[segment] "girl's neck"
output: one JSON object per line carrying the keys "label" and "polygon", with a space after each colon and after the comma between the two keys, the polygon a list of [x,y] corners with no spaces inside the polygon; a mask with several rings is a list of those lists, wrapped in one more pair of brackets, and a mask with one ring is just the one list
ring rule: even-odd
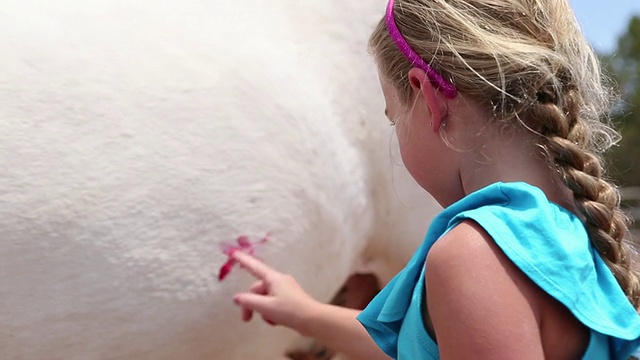
{"label": "girl's neck", "polygon": [[547,160],[539,146],[535,144],[533,136],[528,133],[514,135],[510,137],[500,134],[487,139],[482,146],[473,151],[468,152],[459,173],[464,194],[469,194],[493,183],[500,182],[525,182],[541,189],[551,201],[560,205],[571,211],[575,211],[572,193],[560,180]]}

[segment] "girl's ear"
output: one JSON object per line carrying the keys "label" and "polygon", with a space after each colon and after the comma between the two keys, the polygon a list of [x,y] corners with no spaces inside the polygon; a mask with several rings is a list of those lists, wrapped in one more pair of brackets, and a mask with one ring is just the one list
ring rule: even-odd
{"label": "girl's ear", "polygon": [[424,70],[414,67],[409,71],[408,76],[413,91],[424,101],[431,116],[431,121],[430,126],[434,132],[439,132],[441,126],[445,116],[447,116],[447,100],[442,92],[438,90],[438,88],[432,84]]}

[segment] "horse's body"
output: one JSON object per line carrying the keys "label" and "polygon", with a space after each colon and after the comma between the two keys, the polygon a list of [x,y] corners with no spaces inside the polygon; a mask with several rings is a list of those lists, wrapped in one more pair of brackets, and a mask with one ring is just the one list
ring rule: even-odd
{"label": "horse's body", "polygon": [[384,10],[381,2],[331,0],[316,2],[243,0],[239,1],[99,0],[84,1],[0,0],[0,299],[0,359],[273,359],[293,345],[295,333],[259,323],[243,324],[231,297],[250,283],[249,277],[234,269],[224,282],[217,281],[217,271],[226,260],[219,245],[246,233],[255,240],[270,232],[272,238],[257,254],[278,269],[293,274],[314,297],[327,301],[351,273],[371,270],[385,283],[404,263],[421,238],[436,207],[398,166],[393,166],[389,150],[390,131],[385,119],[374,66],[366,51],[366,39]]}

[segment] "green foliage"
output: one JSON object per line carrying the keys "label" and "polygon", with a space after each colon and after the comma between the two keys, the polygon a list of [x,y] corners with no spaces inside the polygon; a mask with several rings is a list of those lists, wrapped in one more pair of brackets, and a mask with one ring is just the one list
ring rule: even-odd
{"label": "green foliage", "polygon": [[640,46],[640,15],[631,19],[626,32],[619,38],[617,49],[615,53],[602,56],[603,67],[607,70],[614,81],[618,84],[622,105],[614,119],[614,123],[622,134],[622,139],[617,147],[611,150],[607,159],[610,166],[610,173],[617,183],[626,186],[640,186]]}

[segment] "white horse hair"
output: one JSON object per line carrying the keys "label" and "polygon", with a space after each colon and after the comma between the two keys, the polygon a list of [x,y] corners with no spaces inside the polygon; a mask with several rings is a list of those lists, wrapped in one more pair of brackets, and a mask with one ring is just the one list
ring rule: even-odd
{"label": "white horse hair", "polygon": [[279,270],[293,274],[314,297],[327,302],[351,273],[374,272],[384,283],[402,267],[421,239],[438,206],[414,183],[397,161],[374,65],[366,50],[366,40],[384,11],[384,1],[138,0],[0,0],[0,359],[154,359],[276,359],[295,344],[297,335],[288,329],[270,327],[259,321],[243,324],[231,296],[246,289],[252,280],[236,268],[223,283],[217,280],[217,271],[226,260],[219,244],[245,234],[256,239],[270,232],[273,238],[257,255]]}

